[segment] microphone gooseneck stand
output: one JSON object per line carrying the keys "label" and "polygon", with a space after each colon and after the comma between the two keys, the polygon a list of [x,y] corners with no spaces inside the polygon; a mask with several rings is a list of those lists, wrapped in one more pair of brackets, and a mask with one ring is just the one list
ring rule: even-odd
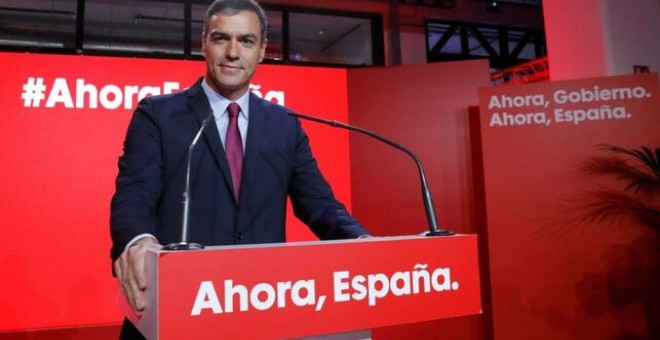
{"label": "microphone gooseneck stand", "polygon": [[428,225],[429,231],[423,235],[428,236],[450,236],[456,234],[450,230],[439,229],[435,214],[433,201],[422,164],[418,157],[410,150],[404,146],[372,132],[368,130],[336,121],[324,119],[307,115],[296,113],[289,111],[288,114],[295,117],[320,123],[361,133],[367,135],[404,152],[412,158],[417,166],[421,182],[422,194]]}

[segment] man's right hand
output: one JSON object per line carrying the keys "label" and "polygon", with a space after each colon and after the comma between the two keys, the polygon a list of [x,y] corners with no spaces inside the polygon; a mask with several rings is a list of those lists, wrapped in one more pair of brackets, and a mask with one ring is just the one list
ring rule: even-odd
{"label": "man's right hand", "polygon": [[129,303],[135,314],[140,315],[144,311],[145,307],[146,274],[145,269],[145,255],[148,248],[159,248],[160,246],[154,238],[150,237],[145,237],[138,240],[125,251],[121,255],[114,263],[114,269],[117,279],[120,288]]}

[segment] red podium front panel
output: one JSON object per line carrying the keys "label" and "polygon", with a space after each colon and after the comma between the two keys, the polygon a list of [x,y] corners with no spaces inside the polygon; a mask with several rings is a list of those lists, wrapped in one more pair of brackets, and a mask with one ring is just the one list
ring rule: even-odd
{"label": "red podium front panel", "polygon": [[403,237],[363,239],[358,240],[241,246],[211,247],[205,250],[181,252],[155,251],[149,254],[151,263],[150,284],[147,309],[141,319],[132,318],[140,330],[150,338],[168,339],[241,338],[285,338],[334,333],[481,313],[477,252],[477,239],[473,234],[439,238]]}

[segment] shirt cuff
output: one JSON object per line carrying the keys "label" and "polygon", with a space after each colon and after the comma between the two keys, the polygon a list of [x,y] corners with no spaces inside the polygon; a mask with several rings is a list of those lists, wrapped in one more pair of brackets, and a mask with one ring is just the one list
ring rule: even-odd
{"label": "shirt cuff", "polygon": [[156,237],[148,233],[144,233],[139,235],[138,235],[132,239],[128,242],[124,249],[124,253],[126,251],[138,241],[146,237],[150,237],[157,241]]}

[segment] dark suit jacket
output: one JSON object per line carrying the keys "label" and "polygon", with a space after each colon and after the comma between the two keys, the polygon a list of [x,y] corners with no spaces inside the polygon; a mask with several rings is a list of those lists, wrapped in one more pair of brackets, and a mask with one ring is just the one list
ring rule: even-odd
{"label": "dark suit jacket", "polygon": [[[250,94],[249,121],[239,203],[232,196],[232,182],[229,168],[215,122],[211,121],[197,145],[192,157],[189,241],[209,246],[239,244],[285,242],[285,220],[287,195],[291,198],[295,215],[310,227],[321,240],[354,238],[368,233],[347,212],[344,206],[335,199],[331,189],[320,172],[311,151],[308,139],[298,119],[287,115],[287,109]],[[116,259],[130,240],[139,234],[149,233],[157,237],[161,245],[180,241],[181,207],[184,173],[187,151],[204,118],[212,111],[199,81],[187,90],[174,94],[146,98],[140,102],[129,125],[124,145],[124,153],[119,160],[119,172],[116,182],[116,190],[111,206],[112,260]]]}

